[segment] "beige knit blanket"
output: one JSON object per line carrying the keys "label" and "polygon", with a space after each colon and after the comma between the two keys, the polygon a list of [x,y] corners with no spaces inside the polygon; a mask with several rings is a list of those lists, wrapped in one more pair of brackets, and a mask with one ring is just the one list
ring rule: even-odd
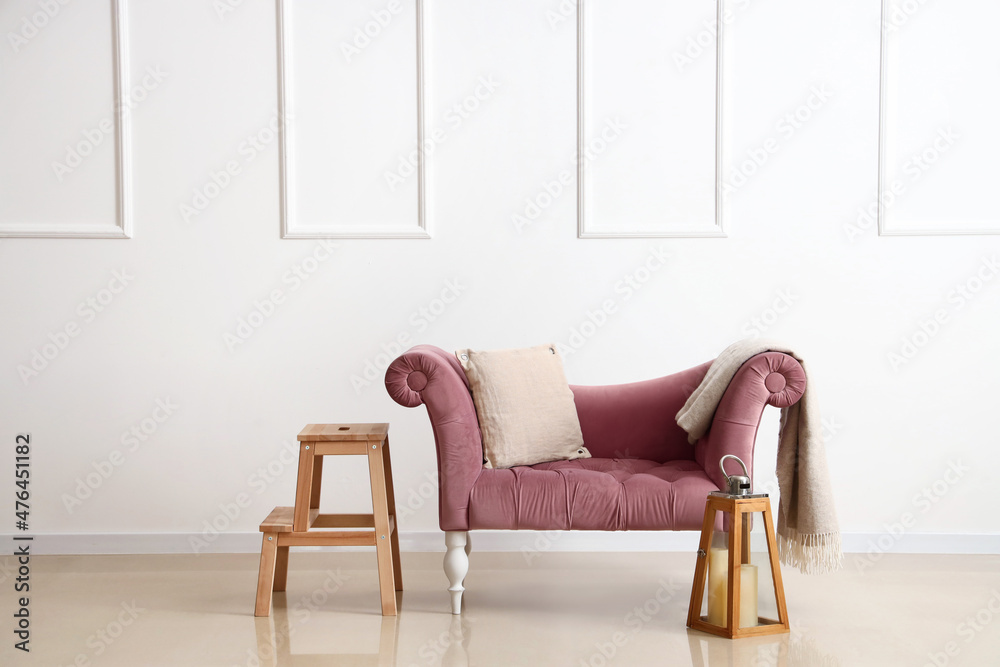
{"label": "beige knit blanket", "polygon": [[[777,535],[781,562],[809,574],[831,572],[841,567],[843,558],[839,528],[831,490],[819,411],[807,372],[807,386],[801,400],[789,407],[782,409],[776,467],[780,496],[778,511]],[[747,339],[730,345],[712,364],[703,380],[677,414],[677,422],[689,435],[689,441],[695,444],[709,429],[717,407],[736,372],[749,359],[759,353],[774,351],[788,354],[797,360],[806,371],[806,365],[802,358],[786,346],[769,341]]]}

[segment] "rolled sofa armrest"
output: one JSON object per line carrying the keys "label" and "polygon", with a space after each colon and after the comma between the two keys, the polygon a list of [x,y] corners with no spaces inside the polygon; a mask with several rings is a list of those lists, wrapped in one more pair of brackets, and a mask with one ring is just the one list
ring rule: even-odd
{"label": "rolled sofa armrest", "polygon": [[397,403],[406,407],[426,406],[436,443],[439,489],[439,521],[441,530],[468,530],[468,508],[472,488],[483,468],[482,438],[474,405],[466,376],[454,355],[434,346],[419,345],[410,349],[392,362],[386,371],[385,384],[389,394]]}
{"label": "rolled sofa armrest", "polygon": [[[697,462],[702,465],[709,477],[720,489],[725,488],[725,479],[718,465],[722,457],[730,453],[744,460],[752,477],[755,439],[764,409],[768,405],[784,408],[794,404],[802,397],[806,387],[806,374],[798,361],[788,354],[777,352],[765,352],[754,356],[743,364],[732,379],[719,404],[708,432],[697,442],[695,455]],[[742,474],[737,463],[729,461],[726,466],[729,474]]]}

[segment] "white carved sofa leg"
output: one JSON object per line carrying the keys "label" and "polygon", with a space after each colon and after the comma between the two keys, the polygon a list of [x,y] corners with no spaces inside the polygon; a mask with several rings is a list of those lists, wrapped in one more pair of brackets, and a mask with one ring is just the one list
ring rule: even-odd
{"label": "white carved sofa leg", "polygon": [[[467,557],[469,557],[471,553],[472,546],[471,545],[471,533],[466,532],[466,543],[464,551]],[[464,586],[465,577],[463,576],[462,586]]]}
{"label": "white carved sofa leg", "polygon": [[469,544],[467,531],[446,531],[445,538],[447,550],[444,559],[444,570],[450,584],[449,589],[453,614],[460,614],[464,587],[463,583],[469,568],[469,559],[468,554]]}

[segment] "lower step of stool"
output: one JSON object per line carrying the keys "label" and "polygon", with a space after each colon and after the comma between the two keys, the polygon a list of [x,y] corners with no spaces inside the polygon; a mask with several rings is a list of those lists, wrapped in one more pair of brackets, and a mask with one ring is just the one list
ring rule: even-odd
{"label": "lower step of stool", "polygon": [[[313,530],[332,528],[374,528],[374,518],[372,514],[321,514],[316,510],[310,510],[310,530],[297,532],[292,530],[294,507],[276,507],[260,525],[260,532],[276,536],[277,546],[373,546],[377,544],[375,530]],[[395,530],[395,517],[389,516],[389,535]]]}
{"label": "lower step of stool", "polygon": [[[309,521],[310,529],[306,531],[293,531],[294,508],[277,506],[259,526],[264,536],[258,580],[255,616],[268,616],[270,612],[272,591],[284,591],[287,574],[289,546],[366,546],[377,547],[383,615],[397,615],[396,591],[402,590],[398,550],[395,534],[396,526],[395,516],[388,516],[388,529],[383,536],[374,531],[374,514],[319,514],[317,510],[311,510]],[[324,528],[354,528],[354,530],[324,530]]]}

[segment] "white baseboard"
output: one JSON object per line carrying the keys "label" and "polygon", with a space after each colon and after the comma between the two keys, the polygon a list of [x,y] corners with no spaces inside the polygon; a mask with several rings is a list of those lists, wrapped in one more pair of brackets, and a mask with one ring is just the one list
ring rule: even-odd
{"label": "white baseboard", "polygon": [[954,534],[922,533],[906,534],[896,537],[886,533],[849,533],[841,536],[844,553],[873,553],[942,554],[977,554],[1000,555],[1000,534]]}
{"label": "white baseboard", "polygon": [[[103,554],[260,553],[260,532],[227,532],[212,535],[180,533],[45,534],[37,534],[32,544],[32,553],[36,555]],[[697,549],[698,533],[688,532],[512,531],[472,531],[473,549],[478,552],[515,552],[524,550],[582,552],[641,552],[645,551],[692,552]],[[850,533],[842,535],[845,553],[950,554],[985,554],[1000,555],[1000,534],[907,534],[897,537],[882,533]],[[407,552],[444,552],[444,534],[440,531],[405,531],[400,533],[400,549]],[[345,547],[339,549],[364,550],[364,547]],[[301,547],[302,550],[320,550],[314,547]],[[8,542],[12,536],[6,534],[4,542]]]}

